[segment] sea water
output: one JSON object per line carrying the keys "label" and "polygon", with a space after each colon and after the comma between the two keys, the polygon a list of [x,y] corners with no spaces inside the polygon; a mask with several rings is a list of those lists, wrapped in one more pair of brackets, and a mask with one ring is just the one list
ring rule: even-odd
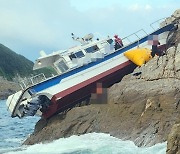
{"label": "sea water", "polygon": [[100,154],[166,154],[166,142],[157,144],[151,147],[146,147],[140,148],[136,146],[133,142],[129,141],[123,141],[114,137],[110,136],[109,134],[99,133],[91,133],[83,135],[77,136],[75,135],[68,138],[61,138],[52,142],[44,144],[37,144],[29,146],[21,146],[23,142],[33,131],[34,125],[38,121],[39,117],[29,117],[22,119],[15,118],[11,118],[7,110],[5,105],[5,101],[0,101],[0,153],[17,154],[34,154],[38,153],[47,154]]}
{"label": "sea water", "polygon": [[10,114],[7,110],[6,104],[6,101],[1,101],[0,99],[0,154],[6,151],[8,151],[12,149],[20,147],[23,142],[27,137],[30,133],[32,133],[36,122],[39,120],[39,117],[28,117],[23,119],[15,118],[11,118]]}

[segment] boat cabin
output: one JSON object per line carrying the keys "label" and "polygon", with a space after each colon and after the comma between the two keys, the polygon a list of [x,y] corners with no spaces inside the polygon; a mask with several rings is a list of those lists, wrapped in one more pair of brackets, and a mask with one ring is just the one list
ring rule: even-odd
{"label": "boat cabin", "polygon": [[87,39],[85,43],[81,43],[81,45],[70,48],[67,50],[62,50],[55,52],[52,53],[48,55],[46,55],[44,51],[41,51],[40,53],[41,57],[36,60],[33,68],[34,70],[42,68],[51,66],[52,67],[56,70],[59,75],[66,72],[81,66],[86,65],[89,63],[90,63],[102,58],[107,55],[115,51],[114,49],[113,40],[109,38],[101,40],[99,40],[87,41]]}

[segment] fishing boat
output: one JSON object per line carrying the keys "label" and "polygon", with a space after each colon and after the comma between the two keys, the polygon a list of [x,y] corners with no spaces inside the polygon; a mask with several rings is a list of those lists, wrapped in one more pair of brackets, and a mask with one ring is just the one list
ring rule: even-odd
{"label": "fishing boat", "polygon": [[[52,67],[57,71],[57,75],[47,78],[42,74],[32,77],[27,81],[31,83],[22,82],[21,86],[23,89],[8,97],[7,101],[7,105],[8,109],[11,113],[11,117],[17,117],[22,118],[28,116],[32,116],[37,115],[41,116],[45,118],[49,118],[56,114],[67,110],[71,108],[77,104],[90,98],[92,93],[96,90],[98,85],[100,84],[102,88],[107,88],[115,83],[120,81],[126,75],[132,72],[137,66],[124,55],[126,51],[140,47],[147,48],[151,49],[151,46],[147,43],[150,36],[158,35],[161,45],[165,45],[168,32],[174,28],[174,24],[166,24],[148,34],[143,30],[138,31],[122,39],[124,46],[116,50],[115,50],[114,46],[114,42],[113,38],[108,37],[103,39],[93,39],[93,35],[89,34],[81,38],[77,37],[72,33],[72,38],[80,42],[80,45],[64,50],[57,51],[47,55],[44,51],[40,51],[41,57],[36,60],[34,65],[34,69],[38,69],[46,67]],[[138,36],[139,32],[144,32],[144,36]],[[137,38],[132,41],[130,39],[133,35]]]}

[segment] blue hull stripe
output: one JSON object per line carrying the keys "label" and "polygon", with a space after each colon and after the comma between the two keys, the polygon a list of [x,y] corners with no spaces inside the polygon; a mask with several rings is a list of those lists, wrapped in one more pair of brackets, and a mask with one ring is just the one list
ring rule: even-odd
{"label": "blue hull stripe", "polygon": [[39,92],[45,89],[53,86],[60,83],[61,80],[77,73],[92,67],[103,62],[108,60],[119,55],[124,52],[129,50],[137,46],[138,46],[138,44],[141,44],[148,40],[148,36],[151,35],[158,35],[166,31],[170,31],[174,26],[173,24],[170,24],[150,34],[139,40],[139,43],[137,41],[113,53],[108,55],[102,59],[100,59],[94,62],[92,62],[88,64],[75,69],[61,75],[60,75],[48,80],[33,86],[29,89],[29,91],[31,94],[34,93]]}

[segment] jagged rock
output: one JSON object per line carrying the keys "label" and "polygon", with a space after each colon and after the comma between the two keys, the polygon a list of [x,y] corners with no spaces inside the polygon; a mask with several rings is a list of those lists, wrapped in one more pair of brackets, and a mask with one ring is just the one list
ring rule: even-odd
{"label": "jagged rock", "polygon": [[98,129],[98,122],[97,120],[99,117],[100,108],[95,105],[91,105],[93,106],[89,106],[79,107],[75,108],[70,111],[65,115],[63,114],[59,114],[51,118],[50,120],[46,121],[43,119],[42,119],[37,123],[35,127],[35,131],[30,137],[30,139],[26,140],[24,144],[32,144],[44,141],[51,141],[55,139],[57,139],[61,137],[67,137],[76,134],[82,134],[90,132],[99,132]]}
{"label": "jagged rock", "polygon": [[176,10],[173,14],[172,17],[176,18],[180,18],[180,9]]}
{"label": "jagged rock", "polygon": [[180,154],[180,123],[178,124],[173,125],[173,126],[169,135],[168,134],[168,138],[167,142],[168,141],[166,153],[169,154]]}
{"label": "jagged rock", "polygon": [[[126,139],[130,139],[134,141],[138,146],[147,145],[152,145],[156,143],[165,141],[171,127],[179,118],[179,103],[180,99],[179,88],[180,81],[173,79],[162,79],[151,81],[145,81],[142,79],[138,79],[138,81],[133,80],[133,77],[129,75],[121,82],[116,85],[111,87],[111,91],[110,93],[109,100],[112,103],[119,104],[119,107],[126,111],[126,116],[134,114],[133,123],[131,120],[131,125],[125,127],[126,130],[129,126],[129,133],[125,134],[127,135]],[[129,103],[130,109],[134,109],[129,113],[127,107]],[[126,125],[125,118],[121,125]],[[118,89],[115,87],[121,87]],[[129,120],[129,118],[126,119]],[[125,115],[120,115],[123,116]]]}
{"label": "jagged rock", "polygon": [[169,24],[173,22],[175,22],[179,25],[180,25],[179,22],[176,21],[179,21],[180,17],[180,9],[176,10],[171,16],[172,17],[167,17],[164,21],[160,23],[161,28],[162,27]]}

